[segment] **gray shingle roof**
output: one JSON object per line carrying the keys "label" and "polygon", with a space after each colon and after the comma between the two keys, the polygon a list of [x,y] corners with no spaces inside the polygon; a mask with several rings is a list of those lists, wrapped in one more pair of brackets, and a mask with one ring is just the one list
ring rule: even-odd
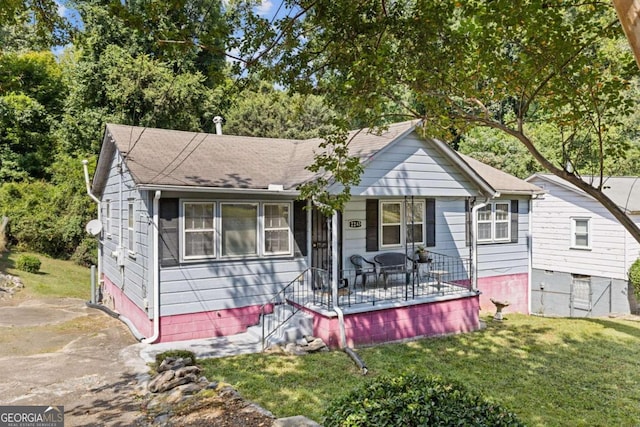
{"label": "gray shingle roof", "polygon": [[[266,190],[270,184],[282,185],[285,190],[293,189],[298,185],[313,179],[315,174],[304,168],[313,163],[314,153],[320,150],[321,139],[299,140],[222,135],[108,124],[100,162],[104,162],[105,145],[113,143],[122,154],[136,184],[150,186],[209,187]],[[349,133],[349,154],[359,157],[364,163],[375,154],[415,128],[417,121],[410,121],[391,125],[381,135],[365,129]],[[502,193],[539,193],[539,188],[468,157],[461,155],[470,173]],[[100,168],[106,166],[99,163],[94,184],[100,186]],[[452,149],[448,155],[456,156]]]}
{"label": "gray shingle roof", "polygon": [[533,184],[527,182],[509,174],[485,164],[464,154],[458,153],[467,164],[486,180],[488,184],[498,191],[503,194],[540,194],[544,191]]}
{"label": "gray shingle roof", "polygon": [[[612,201],[626,212],[634,214],[640,213],[640,177],[626,176],[617,176],[613,177],[604,177],[603,193],[609,197]],[[551,174],[537,173],[526,179],[529,180],[539,177],[570,189],[584,195],[583,191],[572,184],[555,175]],[[589,176],[582,176],[584,181],[594,186],[599,186],[599,177]]]}

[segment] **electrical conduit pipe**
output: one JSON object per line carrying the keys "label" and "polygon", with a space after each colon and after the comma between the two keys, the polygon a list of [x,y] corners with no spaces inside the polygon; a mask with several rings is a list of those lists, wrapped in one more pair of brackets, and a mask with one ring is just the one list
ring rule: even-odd
{"label": "electrical conduit pipe", "polygon": [[[102,225],[100,200],[92,193],[91,188],[88,170],[88,160],[84,159],[82,161],[84,173],[86,188],[87,193],[91,199],[95,201],[97,205],[97,218]],[[98,279],[98,286],[103,282],[102,275],[102,241],[100,237],[98,237],[97,273]],[[95,295],[91,295],[90,303],[95,303]]]}

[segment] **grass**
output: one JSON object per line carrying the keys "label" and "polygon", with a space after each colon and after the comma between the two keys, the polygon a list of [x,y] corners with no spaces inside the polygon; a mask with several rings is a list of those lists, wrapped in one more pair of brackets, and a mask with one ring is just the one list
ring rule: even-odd
{"label": "grass", "polygon": [[640,420],[640,322],[620,319],[579,319],[545,318],[512,314],[502,323],[487,320],[487,329],[473,333],[365,348],[357,350],[370,369],[369,377],[363,377],[353,362],[345,353],[337,351],[299,357],[262,354],[199,361],[209,378],[231,383],[247,398],[260,404],[280,417],[303,414],[321,423],[323,410],[330,401],[371,377],[386,374],[393,375],[408,371],[426,375],[436,375],[463,383],[469,388],[509,409],[529,426],[638,426]]}
{"label": "grass", "polygon": [[[90,269],[73,263],[74,262],[53,259],[39,254],[24,252],[12,252],[0,252],[0,272],[7,273],[21,278],[25,288],[16,294],[15,298],[67,297],[88,300],[90,296]],[[34,274],[22,271],[15,268],[17,257],[23,253],[36,256],[42,261],[40,272]]]}

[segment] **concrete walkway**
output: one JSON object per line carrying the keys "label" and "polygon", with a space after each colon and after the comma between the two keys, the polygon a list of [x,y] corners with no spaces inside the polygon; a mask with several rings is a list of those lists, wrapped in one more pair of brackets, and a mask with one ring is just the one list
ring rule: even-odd
{"label": "concrete walkway", "polygon": [[258,353],[262,351],[260,339],[249,333],[243,333],[229,336],[201,339],[154,344],[145,344],[141,343],[131,346],[132,350],[139,352],[140,358],[146,363],[155,361],[155,356],[160,353],[171,350],[188,350],[193,352],[197,358],[217,358],[245,354]]}

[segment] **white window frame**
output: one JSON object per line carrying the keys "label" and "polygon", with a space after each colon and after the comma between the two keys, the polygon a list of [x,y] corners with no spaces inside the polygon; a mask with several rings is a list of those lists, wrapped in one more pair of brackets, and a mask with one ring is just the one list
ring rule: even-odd
{"label": "white window frame", "polygon": [[[262,219],[260,209],[260,202],[252,201],[225,201],[220,203],[220,208],[218,224],[219,233],[215,233],[219,236],[219,249],[220,257],[226,259],[231,259],[260,258],[262,255],[260,249],[262,245],[261,228]],[[223,222],[223,208],[227,205],[246,205],[255,206],[256,210],[256,233],[255,252],[250,254],[236,255],[225,255],[223,252],[223,241],[224,237]]]}
{"label": "white window frame", "polygon": [[128,199],[127,204],[127,232],[128,252],[132,255],[136,253],[135,248],[136,243],[135,234],[135,199]]}
{"label": "white window frame", "polygon": [[[275,256],[290,255],[292,254],[293,242],[292,223],[293,205],[291,202],[262,202],[262,214],[259,219],[262,223],[262,255],[266,257]],[[288,216],[287,221],[287,227],[267,227],[265,214],[267,206],[286,206],[288,211],[287,212]],[[267,246],[267,239],[266,237],[267,231],[284,231],[287,230],[288,240],[288,251],[267,251],[266,244]]]}
{"label": "white window frame", "polygon": [[[490,220],[479,220],[480,209],[476,213],[476,236],[479,236],[479,224],[490,224],[491,228],[490,238],[484,239],[477,237],[477,243],[506,243],[511,241],[511,200],[501,200],[487,203],[486,207],[490,207]],[[500,205],[502,204],[507,205],[507,216],[506,220],[496,220],[496,205]],[[507,223],[507,236],[502,238],[496,238],[497,223]]]}
{"label": "white window frame", "polygon": [[[592,222],[590,217],[571,217],[571,249],[586,250],[591,250],[591,246],[592,226],[591,227]],[[586,221],[587,227],[586,238],[587,236],[587,245],[585,246],[577,244],[577,238],[576,240],[577,232],[577,221]]]}
{"label": "white window frame", "polygon": [[[413,202],[415,205],[420,204],[422,205],[422,222],[415,222],[416,225],[421,225],[422,231],[422,241],[408,242],[408,238],[409,224],[405,207],[405,202],[401,200],[380,200],[379,205],[379,222],[378,226],[379,230],[379,248],[382,249],[402,247],[407,244],[414,244],[417,246],[426,244],[426,202],[423,200]],[[383,212],[385,204],[398,204],[400,207],[400,223],[383,223]],[[397,226],[400,225],[400,239],[399,243],[388,244],[384,244],[384,226]]]}
{"label": "white window frame", "polygon": [[[181,214],[180,218],[181,226],[181,258],[184,260],[199,260],[216,258],[217,254],[216,211],[217,204],[215,201],[197,200],[181,200]],[[186,219],[186,205],[212,205],[212,228],[197,228],[195,229],[187,228]],[[212,255],[194,255],[186,256],[186,241],[187,243],[186,235],[191,232],[197,233],[208,232],[212,232]]]}
{"label": "white window frame", "polygon": [[112,238],[112,219],[111,200],[106,200],[105,203],[105,236],[110,239]]}

